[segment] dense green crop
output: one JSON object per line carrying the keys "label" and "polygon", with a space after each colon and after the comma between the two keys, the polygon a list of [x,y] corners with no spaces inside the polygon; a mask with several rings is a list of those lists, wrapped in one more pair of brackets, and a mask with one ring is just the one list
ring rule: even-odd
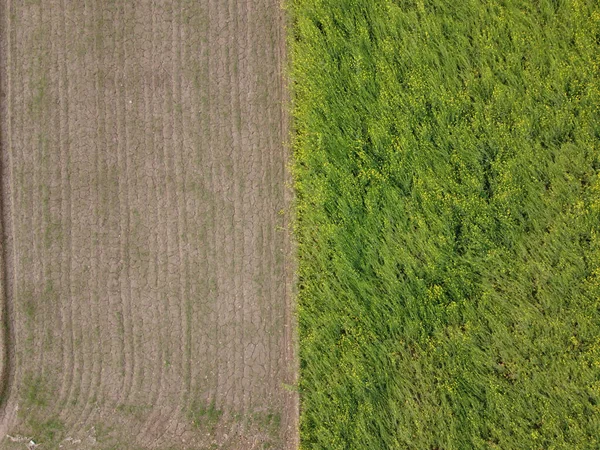
{"label": "dense green crop", "polygon": [[292,31],[290,38],[295,129],[295,183],[297,195],[297,219],[301,380],[301,436],[304,449],[341,449],[600,448],[600,4],[594,0],[416,0],[291,0]]}

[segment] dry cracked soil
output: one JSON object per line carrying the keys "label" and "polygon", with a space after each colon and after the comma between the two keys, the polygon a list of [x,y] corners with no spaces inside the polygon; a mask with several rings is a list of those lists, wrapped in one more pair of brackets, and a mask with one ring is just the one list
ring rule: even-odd
{"label": "dry cracked soil", "polygon": [[0,449],[267,449],[297,447],[297,396],[293,391],[295,376],[289,224],[289,195],[285,67],[285,19],[278,0],[22,0],[0,1],[0,59],[1,241],[2,335],[0,427]]}

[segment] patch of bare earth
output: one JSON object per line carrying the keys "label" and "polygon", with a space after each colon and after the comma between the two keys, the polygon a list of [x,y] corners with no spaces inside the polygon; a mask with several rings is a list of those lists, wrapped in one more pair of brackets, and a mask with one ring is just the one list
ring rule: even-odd
{"label": "patch of bare earth", "polygon": [[295,383],[289,254],[285,87],[282,72],[285,32],[278,0],[143,0],[132,2],[104,0],[8,0],[0,3],[1,182],[0,271],[2,338],[0,448],[147,449],[214,449],[296,448],[297,397],[289,387]]}

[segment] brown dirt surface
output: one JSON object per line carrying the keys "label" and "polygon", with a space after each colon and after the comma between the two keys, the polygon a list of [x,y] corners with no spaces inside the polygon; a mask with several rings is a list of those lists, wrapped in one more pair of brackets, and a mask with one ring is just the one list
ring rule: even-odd
{"label": "brown dirt surface", "polygon": [[287,135],[284,16],[278,0],[82,0],[6,0],[0,3],[0,83],[1,217],[0,224],[1,360],[0,449],[276,449],[297,447],[298,398],[294,391],[296,372],[293,329],[291,244],[289,236],[289,186]]}

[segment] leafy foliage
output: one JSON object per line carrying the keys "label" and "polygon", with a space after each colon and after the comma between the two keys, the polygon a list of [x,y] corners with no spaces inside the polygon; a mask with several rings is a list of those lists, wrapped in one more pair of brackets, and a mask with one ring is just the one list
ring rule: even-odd
{"label": "leafy foliage", "polygon": [[294,102],[297,215],[301,381],[301,436],[303,448],[343,449],[600,448],[600,4],[592,0],[463,0],[291,0],[293,24],[290,40]]}

